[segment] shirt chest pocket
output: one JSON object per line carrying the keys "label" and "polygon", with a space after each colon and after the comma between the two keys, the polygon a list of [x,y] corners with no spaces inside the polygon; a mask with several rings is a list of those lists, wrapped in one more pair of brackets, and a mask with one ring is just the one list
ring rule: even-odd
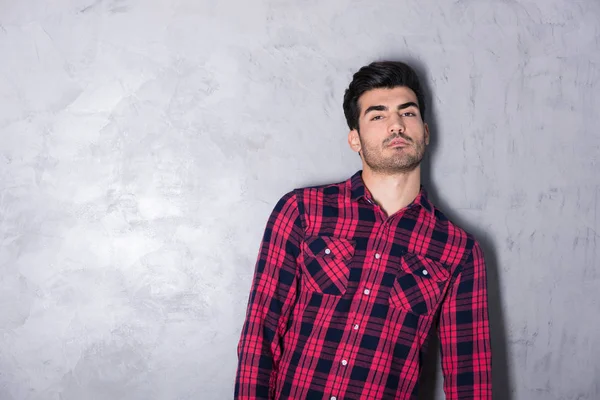
{"label": "shirt chest pocket", "polygon": [[348,264],[350,260],[354,255],[355,249],[355,243],[351,240],[326,236],[314,236],[306,239],[302,244],[303,261],[301,264],[303,289],[314,292],[333,295],[340,295],[345,293],[348,283],[350,269]]}
{"label": "shirt chest pocket", "polygon": [[390,305],[416,314],[425,315],[434,313],[437,309],[443,295],[450,276],[448,268],[443,264],[435,260],[413,253],[407,253],[398,259],[398,270],[397,275],[390,293]]}

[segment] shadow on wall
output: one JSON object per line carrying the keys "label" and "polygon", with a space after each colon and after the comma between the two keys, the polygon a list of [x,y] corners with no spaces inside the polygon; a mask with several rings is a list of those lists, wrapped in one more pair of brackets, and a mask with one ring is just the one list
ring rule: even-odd
{"label": "shadow on wall", "polygon": [[[464,229],[473,234],[480,243],[484,253],[488,272],[488,290],[489,312],[493,363],[493,400],[512,400],[512,388],[507,358],[507,348],[506,329],[502,307],[501,295],[499,285],[498,260],[491,237],[479,228],[470,224],[449,210],[442,198],[438,196],[432,180],[431,169],[431,160],[435,155],[438,146],[435,137],[440,131],[437,124],[434,106],[430,100],[432,92],[427,77],[426,68],[419,60],[402,58],[406,62],[414,68],[421,80],[425,93],[428,110],[426,118],[432,135],[432,141],[428,149],[428,153],[422,164],[422,181],[432,201],[453,221]],[[438,374],[439,356],[439,342],[436,335],[432,335],[428,356],[424,363],[420,384],[420,400],[434,400],[436,386],[440,385],[442,377]]]}

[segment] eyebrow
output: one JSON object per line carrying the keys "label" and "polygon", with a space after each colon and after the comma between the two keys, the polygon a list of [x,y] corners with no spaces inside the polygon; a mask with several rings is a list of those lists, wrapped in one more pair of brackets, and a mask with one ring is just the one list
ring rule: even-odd
{"label": "eyebrow", "polygon": [[[376,111],[387,111],[389,110],[387,106],[381,105],[373,105],[375,106],[371,106],[366,109],[363,115],[367,115],[369,112]],[[419,109],[418,105],[414,102],[407,102],[402,104],[398,105],[397,110],[399,111],[406,108],[413,107]]]}

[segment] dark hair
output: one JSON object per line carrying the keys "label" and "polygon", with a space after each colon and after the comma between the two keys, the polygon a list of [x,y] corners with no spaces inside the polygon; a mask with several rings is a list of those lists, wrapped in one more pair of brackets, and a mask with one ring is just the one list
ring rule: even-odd
{"label": "dark hair", "polygon": [[424,100],[424,94],[418,76],[412,68],[403,62],[385,61],[380,62],[375,62],[363,67],[353,75],[353,79],[349,86],[345,91],[343,103],[343,108],[346,120],[350,129],[358,129],[358,122],[360,113],[358,101],[361,95],[370,90],[380,88],[392,88],[402,86],[409,88],[416,94],[422,120],[425,121],[425,116],[426,106]]}

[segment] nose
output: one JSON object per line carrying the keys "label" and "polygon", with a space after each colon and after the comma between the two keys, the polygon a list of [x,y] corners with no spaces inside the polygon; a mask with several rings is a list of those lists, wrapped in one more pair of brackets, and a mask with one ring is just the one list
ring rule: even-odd
{"label": "nose", "polygon": [[404,132],[405,128],[402,118],[399,114],[394,114],[391,118],[390,120],[391,122],[389,126],[389,132],[394,134],[398,134],[399,133]]}

